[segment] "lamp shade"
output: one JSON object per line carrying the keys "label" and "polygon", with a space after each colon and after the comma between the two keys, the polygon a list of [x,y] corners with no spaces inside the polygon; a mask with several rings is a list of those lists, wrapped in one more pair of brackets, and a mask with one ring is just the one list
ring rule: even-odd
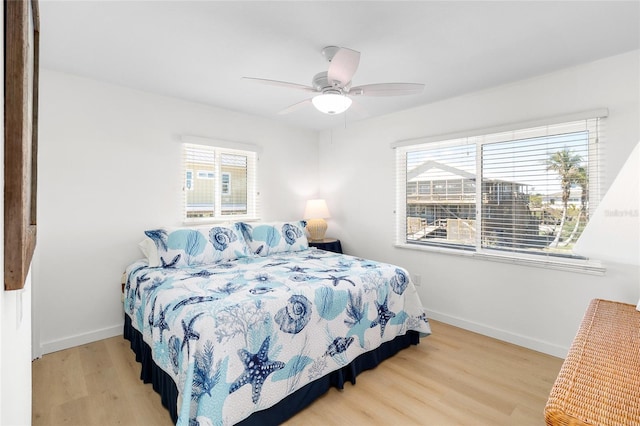
{"label": "lamp shade", "polygon": [[312,98],[312,102],[316,109],[326,114],[330,114],[330,115],[343,113],[351,106],[352,100],[345,95],[334,93],[323,93]]}
{"label": "lamp shade", "polygon": [[323,241],[327,227],[327,222],[323,219],[331,217],[330,216],[325,199],[314,199],[307,201],[304,213],[304,219],[307,219],[307,223],[306,227],[310,235],[311,241]]}
{"label": "lamp shade", "polygon": [[330,217],[329,211],[325,199],[314,199],[307,201],[305,209],[303,219],[316,219],[320,218],[325,219]]}

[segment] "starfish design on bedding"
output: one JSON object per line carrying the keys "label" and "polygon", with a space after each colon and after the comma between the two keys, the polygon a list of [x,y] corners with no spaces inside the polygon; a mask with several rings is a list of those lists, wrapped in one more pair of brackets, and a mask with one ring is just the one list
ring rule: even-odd
{"label": "starfish design on bedding", "polygon": [[306,267],[301,267],[297,265],[296,265],[292,267],[286,267],[290,272],[295,273],[293,272],[305,273],[308,268]]}
{"label": "starfish design on bedding", "polygon": [[187,277],[184,277],[179,280],[187,280],[193,278],[207,278],[215,274],[205,269],[202,270],[194,273],[189,273]]}
{"label": "starfish design on bedding", "polygon": [[139,299],[141,298],[140,293],[140,287],[142,283],[150,280],[150,276],[149,278],[146,273],[139,277],[136,277],[136,287],[134,293],[138,300]]}
{"label": "starfish design on bedding", "polygon": [[252,400],[255,405],[258,402],[263,384],[268,376],[272,373],[285,367],[285,363],[278,361],[269,361],[268,354],[270,342],[270,336],[267,336],[263,342],[259,350],[256,354],[252,354],[244,349],[238,350],[238,355],[245,366],[245,370],[233,383],[229,389],[229,394],[234,392],[246,384],[252,384]]}
{"label": "starfish design on bedding", "polygon": [[275,267],[287,264],[289,262],[283,261],[281,262],[275,262],[264,265],[264,268],[273,267]]}
{"label": "starfish design on bedding", "polygon": [[148,322],[150,327],[156,327],[160,329],[160,342],[164,341],[163,340],[163,330],[169,330],[168,324],[166,321],[166,313],[168,309],[169,304],[166,309],[163,309],[161,304],[159,308],[160,312],[156,320],[155,313],[155,309],[156,305],[157,297],[153,300],[151,307],[151,311],[148,318]]}
{"label": "starfish design on bedding", "polygon": [[316,255],[308,255],[304,257],[303,260],[320,260],[323,258]]}
{"label": "starfish design on bedding", "polygon": [[160,342],[164,341],[163,340],[163,334],[164,330],[168,330],[170,329],[168,324],[166,321],[166,313],[170,305],[169,305],[164,309],[163,310],[162,305],[160,305],[160,312],[158,316],[157,320],[154,321],[153,326],[158,327],[160,331]]}
{"label": "starfish design on bedding", "polygon": [[193,330],[193,325],[196,319],[204,313],[199,313],[191,319],[187,325],[184,320],[185,319],[181,320],[183,331],[184,336],[181,347],[181,351],[186,345],[187,349],[187,356],[189,356],[190,349],[189,340],[199,340],[200,334]]}
{"label": "starfish design on bedding", "polygon": [[382,337],[384,333],[386,325],[390,319],[395,317],[397,315],[388,309],[387,305],[388,301],[388,294],[381,305],[376,300],[375,302],[377,307],[378,317],[371,323],[370,328],[374,328],[379,324],[381,328],[380,335]]}
{"label": "starfish design on bedding", "polygon": [[160,257],[161,262],[162,264],[162,268],[176,268],[176,264],[177,264],[181,256],[181,254],[177,254],[170,262],[167,263],[164,258]]}
{"label": "starfish design on bedding", "polygon": [[341,281],[345,281],[351,283],[351,285],[355,287],[355,283],[350,279],[345,276],[337,276],[329,275],[329,277],[325,279],[331,280],[334,287],[336,287]]}

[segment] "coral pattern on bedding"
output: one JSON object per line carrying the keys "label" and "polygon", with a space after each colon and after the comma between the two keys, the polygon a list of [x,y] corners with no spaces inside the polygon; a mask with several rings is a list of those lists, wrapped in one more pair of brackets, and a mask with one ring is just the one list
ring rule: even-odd
{"label": "coral pattern on bedding", "polygon": [[155,363],[172,377],[178,388],[180,401],[178,425],[231,425],[247,417],[253,412],[268,408],[306,384],[347,364],[360,355],[410,330],[430,335],[430,327],[415,288],[405,270],[392,265],[313,249],[261,257],[244,257],[233,261],[179,268],[167,267],[148,267],[146,261],[139,261],[127,267],[124,307],[134,326],[152,349]]}

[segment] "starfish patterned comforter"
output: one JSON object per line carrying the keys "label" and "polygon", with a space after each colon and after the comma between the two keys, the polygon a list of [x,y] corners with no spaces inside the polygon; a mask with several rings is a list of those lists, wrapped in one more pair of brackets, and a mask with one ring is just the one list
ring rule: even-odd
{"label": "starfish patterned comforter", "polygon": [[173,267],[164,263],[159,267],[149,267],[145,259],[128,266],[124,305],[132,324],[151,348],[154,362],[174,380],[179,391],[178,425],[233,425],[255,412],[268,408],[306,384],[349,363],[358,356],[412,330],[425,335],[431,334],[429,324],[415,288],[404,269],[384,263],[309,248],[305,250],[258,257],[248,257],[207,265]]}

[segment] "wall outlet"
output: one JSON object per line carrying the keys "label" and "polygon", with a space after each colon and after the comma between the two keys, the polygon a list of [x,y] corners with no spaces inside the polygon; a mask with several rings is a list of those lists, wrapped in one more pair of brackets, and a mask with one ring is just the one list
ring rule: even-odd
{"label": "wall outlet", "polygon": [[421,284],[421,275],[417,274],[414,274],[413,277],[413,282],[415,286],[420,286]]}

